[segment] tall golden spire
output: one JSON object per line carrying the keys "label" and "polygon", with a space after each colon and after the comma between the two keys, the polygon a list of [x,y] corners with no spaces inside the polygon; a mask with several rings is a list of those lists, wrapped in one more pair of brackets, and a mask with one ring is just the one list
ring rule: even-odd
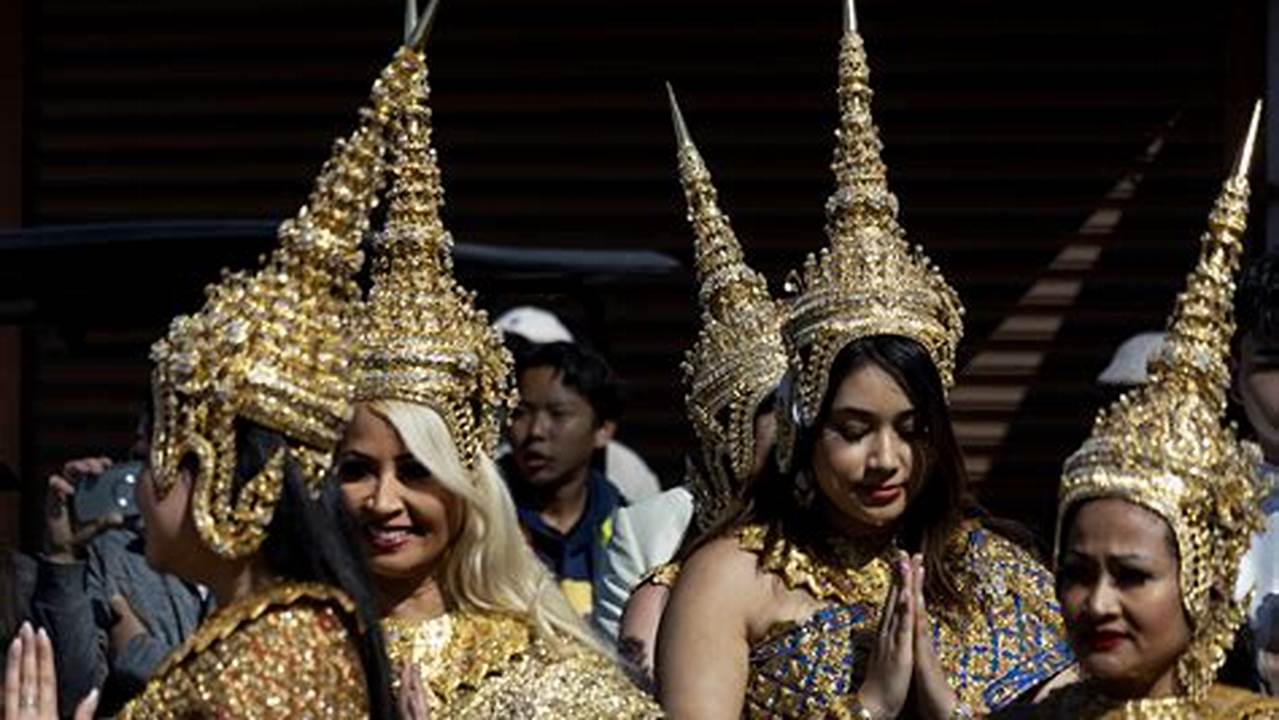
{"label": "tall golden spire", "polygon": [[815,421],[834,357],[852,341],[875,335],[897,335],[916,340],[931,357],[946,388],[953,384],[956,348],[961,337],[963,308],[957,295],[919,247],[910,247],[897,220],[898,202],[888,188],[886,167],[880,156],[882,145],[871,112],[872,89],[864,44],[857,30],[853,0],[847,0],[839,63],[839,122],[833,164],[837,188],[826,203],[828,248],[806,260],[801,274],[787,285],[795,294],[782,330],[795,378],[795,420],[807,426]]}
{"label": "tall golden spire", "polygon": [[827,203],[827,233],[833,245],[839,242],[853,242],[859,228],[872,227],[881,235],[875,244],[867,243],[867,251],[889,252],[905,256],[908,252],[903,231],[897,222],[898,202],[888,186],[886,166],[881,156],[883,146],[872,113],[873,90],[870,84],[870,68],[863,40],[858,32],[854,0],[844,0],[844,28],[838,65],[839,85],[837,90],[839,118],[832,169],[838,187]]}
{"label": "tall golden spire", "polygon": [[[452,239],[439,214],[444,202],[440,172],[433,146],[427,65],[421,51],[405,48],[396,57],[398,92],[401,87],[403,101],[392,123],[391,187],[384,229],[375,239],[371,290],[364,309],[356,355],[356,400],[392,399],[418,403],[433,408],[447,424],[467,467],[497,448],[500,418],[513,402],[510,356],[483,311],[476,309],[474,295],[460,286],[453,276]],[[419,27],[429,25],[439,0],[435,0]]]}
{"label": "tall golden spire", "polygon": [[1062,545],[1060,518],[1079,502],[1100,497],[1119,497],[1157,512],[1171,527],[1179,549],[1182,599],[1193,626],[1191,646],[1178,662],[1178,680],[1189,695],[1201,698],[1213,681],[1245,611],[1232,597],[1239,564],[1261,522],[1255,477],[1259,458],[1240,444],[1225,416],[1231,339],[1234,333],[1233,298],[1248,210],[1248,173],[1262,106],[1259,100],[1233,173],[1226,181],[1209,216],[1208,230],[1202,235],[1200,257],[1170,315],[1165,346],[1149,363],[1149,381],[1099,412],[1090,438],[1065,463],[1059,497],[1057,544]]}
{"label": "tall golden spire", "polygon": [[[151,456],[160,494],[168,491],[185,456],[197,457],[200,471],[193,488],[193,519],[202,539],[219,555],[239,558],[258,550],[282,490],[286,456],[298,463],[313,491],[323,484],[328,461],[350,416],[350,327],[360,292],[353,278],[362,263],[361,244],[383,183],[387,125],[404,90],[394,61],[373,84],[368,103],[360,110],[361,124],[347,139],[336,142],[330,158],[322,167],[306,204],[279,227],[277,247],[256,272],[225,272],[220,282],[206,288],[206,302],[200,312],[175,318],[165,336],[151,350],[156,417]],[[236,421],[249,420],[285,435],[291,445],[276,452],[257,476],[241,483],[236,477]]]}
{"label": "tall golden spire", "polygon": [[667,86],[676,137],[680,175],[688,206],[688,217],[695,234],[695,257],[702,325],[697,341],[687,354],[683,364],[687,411],[702,448],[702,469],[689,480],[697,500],[699,522],[710,522],[750,477],[755,457],[754,418],[761,402],[775,389],[787,365],[780,335],[781,310],[769,294],[765,278],[748,267],[728,217],[720,210],[712,178],[689,133],[672,89]]}

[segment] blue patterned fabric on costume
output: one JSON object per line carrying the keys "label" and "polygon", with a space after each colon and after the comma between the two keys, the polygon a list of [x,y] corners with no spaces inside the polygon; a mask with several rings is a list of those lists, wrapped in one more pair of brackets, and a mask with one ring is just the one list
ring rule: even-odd
{"label": "blue patterned fabric on costume", "polygon": [[[930,608],[935,649],[951,683],[962,700],[980,714],[999,708],[1073,664],[1061,622],[1051,574],[1025,550],[974,523],[969,523],[951,547],[961,596],[973,600],[963,608]],[[839,700],[854,693],[862,680],[892,579],[891,560],[884,554],[862,560],[850,569],[830,567],[783,539],[765,544],[766,529],[755,525],[738,532],[742,547],[759,555],[759,569],[779,575],[791,589],[802,589],[820,599],[833,602],[802,623],[783,623],[752,647],[744,716],[755,718],[803,718],[824,716]]]}
{"label": "blue patterned fabric on costume", "polygon": [[863,677],[870,646],[857,646],[861,634],[870,639],[873,635],[864,632],[868,617],[865,607],[835,605],[824,608],[803,624],[789,624],[779,627],[767,638],[753,647],[750,657],[751,671],[744,713],[745,717],[780,718],[822,717],[835,699],[849,695],[857,689],[853,679]]}

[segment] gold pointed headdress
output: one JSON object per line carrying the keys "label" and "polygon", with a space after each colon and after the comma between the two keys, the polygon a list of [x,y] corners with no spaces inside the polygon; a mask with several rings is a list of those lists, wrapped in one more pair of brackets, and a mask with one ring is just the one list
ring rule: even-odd
{"label": "gold pointed headdress", "polygon": [[[392,113],[398,87],[395,64],[383,70],[361,112],[361,124],[347,139],[336,141],[331,156],[320,171],[306,205],[278,228],[278,246],[257,271],[225,272],[220,282],[206,288],[206,301],[200,312],[174,318],[166,335],[151,350],[156,415],[151,458],[160,495],[172,486],[182,460],[193,454],[200,470],[193,487],[193,519],[203,541],[225,557],[242,557],[258,550],[282,490],[286,456],[297,462],[313,491],[321,486],[328,460],[350,415],[349,343],[347,329],[360,292],[353,279],[362,262],[361,244],[384,177],[385,124]],[[244,419],[285,435],[289,445],[276,451],[256,476],[242,482],[236,478],[236,425]]]}
{"label": "gold pointed headdress", "polygon": [[[493,453],[499,439],[501,417],[512,406],[511,358],[483,311],[476,308],[474,294],[461,287],[453,276],[452,238],[442,222],[443,189],[435,152],[431,145],[431,116],[426,62],[421,52],[402,50],[396,59],[398,75],[403,80],[404,102],[392,123],[391,186],[385,228],[375,237],[371,291],[362,313],[356,359],[356,401],[399,400],[425,405],[436,411],[449,428],[465,466],[473,468],[479,457]],[[433,15],[437,1],[426,12]]]}
{"label": "gold pointed headdress", "polygon": [[689,480],[697,502],[699,522],[707,522],[715,517],[750,477],[755,455],[754,419],[759,405],[776,387],[787,367],[780,335],[781,309],[770,295],[764,277],[749,267],[727,216],[720,211],[712,178],[687,129],[672,90],[667,85],[677,138],[679,170],[688,206],[688,218],[696,234],[695,253],[702,327],[682,366],[687,393],[686,404],[692,426],[700,441],[703,463]]}
{"label": "gold pointed headdress", "polygon": [[1169,318],[1165,346],[1149,361],[1147,384],[1131,391],[1098,413],[1090,438],[1065,462],[1059,496],[1056,545],[1062,551],[1062,517],[1081,500],[1109,497],[1124,499],[1154,511],[1168,523],[1177,542],[1182,600],[1193,627],[1190,647],[1178,661],[1178,679],[1185,693],[1200,698],[1213,681],[1243,617],[1244,605],[1232,599],[1240,560],[1261,523],[1255,477],[1259,458],[1237,440],[1233,427],[1225,421],[1230,373],[1230,344],[1234,331],[1233,298],[1248,207],[1247,170],[1255,141],[1262,103],[1258,102],[1234,173],[1226,182],[1209,217],[1209,229],[1201,238],[1201,254]]}
{"label": "gold pointed headdress", "polygon": [[845,0],[845,27],[839,59],[839,96],[840,123],[832,168],[838,187],[826,204],[828,247],[806,260],[802,273],[788,281],[788,291],[796,292],[782,330],[792,368],[795,420],[807,427],[816,420],[835,356],[851,342],[874,335],[898,335],[917,341],[932,359],[946,388],[953,384],[956,350],[963,331],[963,309],[958,296],[918,246],[910,247],[897,220],[898,202],[888,188],[886,167],[880,156],[882,146],[871,112],[872,93],[866,50],[857,30],[853,0]]}

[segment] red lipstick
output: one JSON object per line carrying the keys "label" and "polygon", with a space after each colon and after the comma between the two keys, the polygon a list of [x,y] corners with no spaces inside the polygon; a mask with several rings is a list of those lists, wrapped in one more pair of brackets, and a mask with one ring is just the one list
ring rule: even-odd
{"label": "red lipstick", "polygon": [[862,486],[855,489],[858,495],[867,506],[881,506],[888,505],[896,501],[904,491],[903,486],[899,485],[885,485],[881,486]]}
{"label": "red lipstick", "polygon": [[1095,653],[1103,653],[1112,651],[1128,638],[1126,633],[1114,631],[1094,631],[1085,636],[1085,643],[1088,650]]}

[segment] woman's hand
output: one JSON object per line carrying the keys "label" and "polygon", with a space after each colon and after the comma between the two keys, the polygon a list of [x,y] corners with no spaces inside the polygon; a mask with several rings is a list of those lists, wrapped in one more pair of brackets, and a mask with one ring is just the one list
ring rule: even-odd
{"label": "woman's hand", "polygon": [[916,608],[914,591],[914,567],[909,557],[901,552],[897,561],[898,581],[891,590],[886,604],[875,647],[869,662],[866,677],[857,693],[857,698],[863,708],[877,720],[897,717],[905,704],[912,678]]}
{"label": "woman's hand", "polygon": [[[24,623],[8,650],[6,662],[4,690],[4,720],[58,720],[57,684],[52,645],[44,629],[34,633],[29,623]],[[88,694],[77,708],[74,716],[75,720],[91,720],[98,703],[98,692],[96,688]]]}
{"label": "woman's hand", "polygon": [[[936,720],[945,720],[956,716],[956,709],[961,707],[958,698],[950,685],[933,646],[924,594],[924,568],[922,556],[916,555],[911,559],[913,584],[911,590],[916,609],[913,634],[914,670],[914,680],[919,713],[921,717]],[[961,711],[960,717],[965,717]]]}

